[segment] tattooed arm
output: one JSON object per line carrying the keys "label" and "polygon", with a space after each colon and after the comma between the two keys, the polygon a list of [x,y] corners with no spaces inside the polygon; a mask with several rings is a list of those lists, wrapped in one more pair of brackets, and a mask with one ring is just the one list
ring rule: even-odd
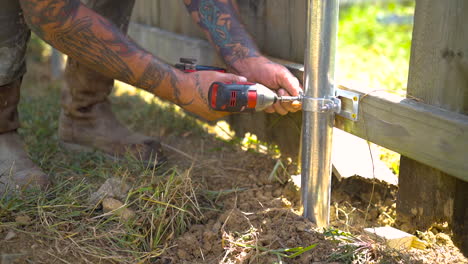
{"label": "tattooed arm", "polygon": [[96,71],[108,77],[120,80],[148,91],[162,98],[177,103],[186,109],[207,119],[213,119],[221,116],[210,110],[207,103],[202,97],[206,96],[208,87],[199,85],[200,78],[209,83],[216,81],[232,81],[239,80],[239,77],[231,74],[210,73],[194,75],[184,73],[164,63],[150,53],[141,48],[124,34],[115,26],[106,19],[85,6],[78,0],[20,0],[25,18],[31,29],[40,37],[57,49]]}
{"label": "tattooed arm", "polygon": [[[204,31],[210,41],[216,48],[224,60],[231,71],[246,77],[248,80],[261,83],[272,89],[278,90],[278,94],[283,95],[289,94],[294,95],[298,95],[302,89],[297,79],[284,67],[274,63],[260,53],[255,43],[241,22],[239,15],[238,7],[235,0],[183,0],[186,6],[193,19]],[[265,111],[270,112],[276,112],[281,114],[285,114],[289,111],[297,111],[298,107],[294,107],[289,103],[282,104],[278,103]]]}

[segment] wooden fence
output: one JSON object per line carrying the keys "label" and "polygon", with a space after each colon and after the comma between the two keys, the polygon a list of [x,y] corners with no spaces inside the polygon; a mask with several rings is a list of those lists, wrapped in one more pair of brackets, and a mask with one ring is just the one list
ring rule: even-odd
{"label": "wooden fence", "polygon": [[[360,102],[360,120],[356,123],[337,116],[336,127],[402,154],[400,169],[397,209],[400,221],[412,222],[418,228],[425,228],[435,221],[449,221],[464,250],[468,252],[468,93],[468,15],[468,1],[460,0],[418,0],[416,7],[408,90],[409,98],[397,97],[384,92],[365,94]],[[204,64],[221,65],[222,63],[185,10],[182,1],[150,0],[138,0],[134,11],[130,34],[145,47],[170,63],[176,63],[179,57],[194,57]],[[305,44],[306,0],[238,0],[243,20],[263,52],[282,61],[302,81],[302,66]],[[278,144],[284,153],[296,155],[299,148],[301,113],[291,114],[285,117],[257,113],[250,115],[237,115],[229,117],[229,121],[239,136],[248,131],[256,134],[260,139]],[[343,88],[361,92],[357,88]]]}

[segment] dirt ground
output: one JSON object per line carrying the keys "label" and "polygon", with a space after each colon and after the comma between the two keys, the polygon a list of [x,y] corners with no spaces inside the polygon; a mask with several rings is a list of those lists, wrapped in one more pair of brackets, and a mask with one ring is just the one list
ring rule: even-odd
{"label": "dirt ground", "polygon": [[[24,129],[21,133],[29,145],[29,150],[34,159],[46,171],[54,175],[55,186],[69,180],[73,185],[63,187],[70,201],[65,203],[68,208],[85,208],[81,211],[46,211],[51,207],[61,208],[62,204],[39,206],[43,200],[29,201],[27,206],[0,199],[0,263],[243,263],[468,263],[451,241],[445,226],[439,225],[430,230],[418,233],[419,237],[427,241],[429,246],[426,250],[413,249],[405,251],[392,250],[364,235],[362,228],[389,225],[395,226],[395,205],[396,187],[380,182],[355,177],[341,180],[333,179],[331,216],[331,228],[326,230],[319,229],[301,215],[299,192],[291,180],[291,175],[297,174],[297,167],[290,159],[244,149],[241,143],[222,141],[214,135],[199,133],[191,126],[181,127],[175,125],[176,121],[169,119],[171,124],[148,120],[148,112],[137,110],[131,114],[118,114],[131,128],[137,128],[149,135],[160,136],[165,143],[169,161],[165,168],[176,168],[184,173],[196,192],[183,192],[181,197],[198,205],[187,220],[182,221],[177,232],[171,232],[157,245],[149,248],[136,242],[142,234],[128,240],[131,230],[137,230],[128,225],[140,225],[143,230],[155,230],[151,227],[161,220],[142,217],[149,212],[138,207],[138,201],[129,202],[128,208],[137,212],[137,221],[126,223],[104,215],[100,207],[90,209],[83,205],[105,180],[113,177],[122,178],[133,187],[146,175],[137,169],[110,161],[100,160],[100,156],[71,154],[57,146],[56,121],[47,122],[28,117],[26,105],[22,116]],[[37,82],[51,82],[46,69],[37,70],[26,82],[28,92],[23,101],[34,106],[33,98],[38,96],[43,100],[52,96],[57,108],[59,93],[55,86],[37,94],[33,91]],[[133,95],[113,97],[113,101],[119,113],[124,109],[144,109],[145,101]],[[49,106],[42,105],[30,111],[47,115]],[[74,185],[82,180],[87,182],[87,187],[74,193]],[[151,179],[152,187],[167,180],[165,173],[157,179]],[[98,251],[111,246],[116,247],[120,251]],[[51,201],[60,194],[39,198]],[[55,109],[50,118],[56,118],[59,110]],[[93,249],[78,250],[87,246],[93,244]],[[136,249],[147,252],[137,256]],[[160,210],[153,206],[151,210]]]}
{"label": "dirt ground", "polygon": [[[235,148],[227,147],[222,142],[215,142],[221,148],[228,148],[221,153],[205,153],[201,159],[212,165],[194,170],[194,174],[203,178],[208,190],[243,190],[231,192],[216,199],[216,205],[224,209],[220,212],[212,211],[207,214],[204,221],[191,227],[186,233],[176,239],[176,246],[170,250],[161,263],[280,263],[278,257],[270,252],[259,248],[273,249],[290,248],[318,244],[315,248],[293,259],[282,258],[283,263],[326,263],[330,262],[359,263],[377,262],[382,263],[464,263],[465,259],[447,238],[440,233],[437,242],[431,244],[431,248],[423,251],[414,249],[408,251],[394,252],[362,234],[362,228],[389,225],[395,226],[395,200],[397,188],[382,182],[356,177],[339,180],[333,178],[331,221],[331,229],[345,230],[357,235],[350,244],[354,247],[356,256],[348,256],[340,243],[325,235],[323,231],[315,227],[312,223],[300,216],[299,193],[288,178],[296,169],[294,164],[287,165],[285,169],[278,172],[279,180],[271,180],[269,176],[277,160],[261,154],[241,151]],[[193,143],[194,150],[200,149]],[[255,247],[246,247],[244,243]],[[190,155],[197,155],[196,151]]]}
{"label": "dirt ground", "polygon": [[[265,251],[252,249],[242,244],[271,249],[292,248],[299,246],[308,246],[318,242],[318,247],[308,253],[301,256],[299,263],[308,263],[312,261],[320,261],[331,252],[333,246],[331,242],[319,243],[324,240],[324,236],[314,230],[314,226],[308,221],[295,213],[293,208],[298,202],[298,196],[292,185],[284,185],[268,179],[276,161],[260,154],[240,152],[233,147],[227,147],[221,141],[216,146],[226,149],[219,153],[206,153],[200,160],[208,161],[209,166],[196,169],[193,174],[203,178],[208,190],[229,190],[226,194],[221,194],[215,201],[215,206],[223,209],[219,212],[213,211],[206,214],[206,218],[203,223],[192,226],[188,231],[176,240],[177,247],[171,248],[166,259],[172,263],[191,262],[204,262],[208,263],[229,262],[247,263],[256,259],[260,263],[271,263],[279,260],[276,256]],[[286,173],[280,171],[282,180],[286,181]]]}

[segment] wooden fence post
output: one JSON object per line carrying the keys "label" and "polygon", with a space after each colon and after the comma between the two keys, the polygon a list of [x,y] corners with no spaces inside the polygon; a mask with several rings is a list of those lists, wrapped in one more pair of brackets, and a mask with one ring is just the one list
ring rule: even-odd
{"label": "wooden fence post", "polygon": [[[452,111],[468,115],[468,26],[468,1],[462,0],[449,0],[445,1],[431,0],[416,0],[416,6],[408,85],[408,98],[418,100]],[[409,158],[402,156],[400,166],[399,191],[397,205],[397,211],[398,219],[404,223],[411,223],[414,229],[425,229],[435,222],[447,221],[452,228],[456,242],[460,245],[465,254],[468,254],[468,183],[425,165],[419,163]],[[468,149],[465,159],[468,163]]]}

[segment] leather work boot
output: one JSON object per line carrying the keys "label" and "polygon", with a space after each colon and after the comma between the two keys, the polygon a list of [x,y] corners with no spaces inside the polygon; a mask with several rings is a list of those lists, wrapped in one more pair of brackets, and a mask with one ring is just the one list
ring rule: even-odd
{"label": "leather work boot", "polygon": [[37,188],[45,189],[49,183],[48,176],[37,166],[31,161],[23,146],[22,142],[16,130],[19,126],[18,118],[17,105],[19,101],[21,80],[17,80],[12,83],[0,87],[0,196],[6,192],[22,190],[26,188]]}
{"label": "leather work boot", "polygon": [[119,122],[112,112],[110,103],[108,97],[113,87],[114,81],[97,73],[69,57],[64,75],[65,81],[62,91],[62,109],[59,121],[59,137],[63,146],[69,150],[88,151],[99,150],[107,154],[111,157],[119,159],[129,154],[134,158],[142,161],[151,166],[157,166],[166,160],[162,151],[161,144],[155,139],[131,131]]}

